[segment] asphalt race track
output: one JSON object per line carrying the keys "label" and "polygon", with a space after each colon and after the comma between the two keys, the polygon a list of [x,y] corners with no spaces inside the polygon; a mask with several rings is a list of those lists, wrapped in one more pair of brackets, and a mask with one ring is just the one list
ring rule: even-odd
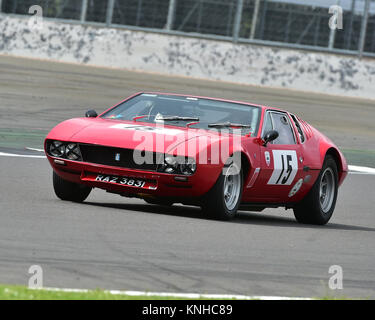
{"label": "asphalt race track", "polygon": [[[198,208],[177,206],[170,208],[149,205],[140,200],[122,198],[95,189],[84,204],[76,204],[58,200],[53,193],[51,171],[46,159],[23,157],[5,157],[0,155],[1,180],[0,192],[0,283],[27,285],[29,277],[28,270],[31,265],[39,265],[43,267],[44,286],[68,288],[97,288],[169,292],[183,292],[308,297],[331,295],[350,297],[375,298],[375,175],[350,174],[340,190],[336,210],[329,224],[321,227],[302,225],[295,222],[292,211],[270,209],[260,213],[240,212],[238,218],[231,222],[207,221]],[[0,129],[25,130],[48,130],[62,120],[81,115],[90,108],[102,111],[133,92],[145,90],[178,92],[229,98],[279,106],[295,112],[330,136],[342,148],[374,150],[375,133],[373,127],[375,108],[373,101],[316,95],[182,78],[174,78],[123,71],[28,60],[0,56]],[[332,264],[343,267],[343,290],[328,290],[329,268]],[[13,149],[0,148],[0,152],[42,155],[21,149],[22,142],[18,141]]]}

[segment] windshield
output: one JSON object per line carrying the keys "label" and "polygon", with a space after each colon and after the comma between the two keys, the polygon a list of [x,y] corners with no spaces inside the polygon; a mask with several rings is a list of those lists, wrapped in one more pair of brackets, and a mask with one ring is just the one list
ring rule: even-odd
{"label": "windshield", "polygon": [[241,130],[245,134],[251,132],[252,136],[256,136],[258,129],[261,109],[259,107],[236,103],[231,103],[208,99],[194,98],[184,96],[180,96],[152,94],[140,94],[108,111],[101,117],[107,119],[137,121],[141,122],[156,123],[165,122],[169,125],[184,127],[188,125],[194,128],[217,130],[209,127],[209,125],[220,123],[231,123],[246,126]]}

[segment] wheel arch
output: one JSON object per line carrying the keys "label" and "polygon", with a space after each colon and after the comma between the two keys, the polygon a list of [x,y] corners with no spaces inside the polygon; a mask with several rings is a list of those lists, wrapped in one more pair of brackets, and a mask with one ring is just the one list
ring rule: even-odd
{"label": "wheel arch", "polygon": [[342,181],[344,174],[345,170],[346,172],[345,167],[346,163],[344,164],[342,157],[340,153],[336,148],[332,147],[331,147],[326,151],[325,158],[329,155],[332,156],[336,163],[339,177],[338,178],[339,182]]}
{"label": "wheel arch", "polygon": [[[241,163],[241,167],[243,171],[243,184],[245,185],[248,180],[250,172],[252,166],[248,156],[244,151],[235,151],[231,156],[239,155],[240,157]],[[235,156],[234,158],[236,158]]]}

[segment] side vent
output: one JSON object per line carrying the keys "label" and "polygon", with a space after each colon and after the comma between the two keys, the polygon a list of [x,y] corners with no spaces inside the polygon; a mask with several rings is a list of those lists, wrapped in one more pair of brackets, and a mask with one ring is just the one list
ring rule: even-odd
{"label": "side vent", "polygon": [[297,118],[301,125],[303,130],[304,131],[306,136],[306,140],[310,139],[312,137],[313,133],[311,128],[310,125],[309,125],[303,120],[299,118]]}

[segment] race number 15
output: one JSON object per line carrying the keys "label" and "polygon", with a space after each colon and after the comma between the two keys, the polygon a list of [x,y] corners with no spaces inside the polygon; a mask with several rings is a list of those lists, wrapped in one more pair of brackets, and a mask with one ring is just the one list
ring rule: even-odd
{"label": "race number 15", "polygon": [[298,166],[297,155],[295,150],[272,150],[274,162],[274,167],[272,175],[268,183],[270,185],[291,185],[296,175],[298,170]]}

